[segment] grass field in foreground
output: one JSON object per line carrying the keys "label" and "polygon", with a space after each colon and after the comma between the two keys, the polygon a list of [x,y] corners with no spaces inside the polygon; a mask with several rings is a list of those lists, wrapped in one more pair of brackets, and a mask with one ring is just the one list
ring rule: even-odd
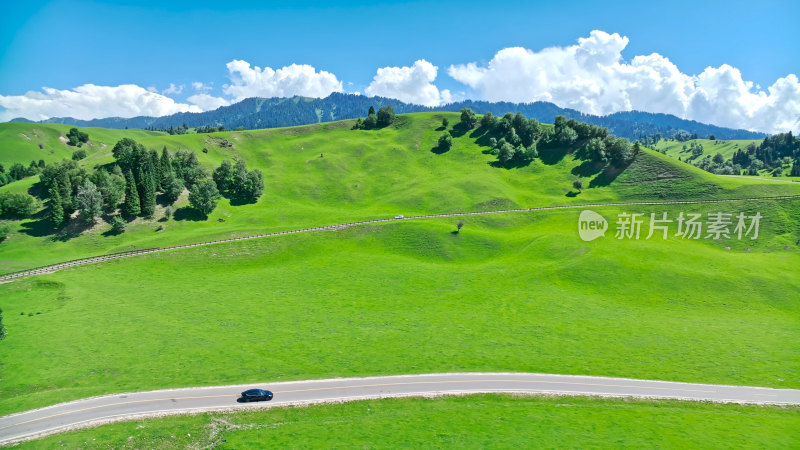
{"label": "grass field in foreground", "polygon": [[[201,163],[211,171],[224,159],[243,158],[250,167],[264,171],[265,192],[256,204],[235,206],[223,199],[208,220],[197,220],[184,197],[175,207],[173,219],[161,223],[164,208],[159,208],[154,220],[135,219],[121,235],[107,235],[110,225],[105,222],[75,237],[59,238],[44,210],[33,218],[12,222],[15,231],[0,246],[0,273],[99,254],[204,241],[375,218],[440,213],[631,200],[673,200],[746,197],[800,193],[800,184],[774,183],[714,176],[655,152],[646,151],[618,177],[603,177],[597,167],[555,150],[542,150],[542,156],[527,166],[507,169],[490,165],[497,158],[487,153],[479,129],[455,138],[452,150],[439,154],[432,151],[440,134],[442,117],[454,124],[460,119],[457,113],[419,113],[400,116],[394,126],[379,130],[350,130],[352,120],[291,128],[174,136],[134,130],[86,129],[94,143],[82,165],[88,169],[113,161],[111,149],[118,138],[131,137],[156,151],[165,146],[172,152],[186,148],[195,151]],[[39,124],[0,124],[0,158],[31,160],[29,152],[41,152],[36,141],[21,136],[42,136],[43,145],[59,149],[55,156],[68,156],[71,150],[56,137],[67,130],[67,126]],[[36,176],[4,186],[0,191],[24,191],[33,186]],[[587,188],[577,194],[571,184],[580,177]],[[220,145],[224,138],[234,147]]]}
{"label": "grass field in foreground", "polygon": [[505,395],[470,395],[459,397],[385,399],[305,407],[286,407],[229,414],[214,413],[127,422],[58,435],[23,444],[19,448],[252,448],[267,446],[273,448],[591,448],[599,447],[654,448],[793,448],[800,445],[800,411],[797,407],[751,406],[692,402]]}
{"label": "grass field in foreground", "polygon": [[[413,220],[327,232],[279,237],[155,254],[66,270],[0,286],[0,295],[8,336],[0,346],[0,414],[98,394],[159,388],[350,376],[463,371],[513,371],[614,376],[679,381],[787,387],[800,387],[800,289],[798,237],[800,200],[663,207],[595,208],[613,224],[606,237],[587,243],[577,237],[578,210],[468,217],[460,233],[454,234],[457,219]],[[619,211],[646,213],[666,211],[674,219],[680,211],[759,211],[764,217],[758,241],[689,241],[678,239],[614,240],[613,223]]]}

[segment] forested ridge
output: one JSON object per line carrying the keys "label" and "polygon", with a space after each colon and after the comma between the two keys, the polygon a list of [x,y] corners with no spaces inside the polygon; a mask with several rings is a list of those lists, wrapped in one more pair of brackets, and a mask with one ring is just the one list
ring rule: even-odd
{"label": "forested ridge", "polygon": [[635,111],[615,113],[607,116],[594,116],[546,102],[522,103],[474,101],[468,100],[435,107],[407,104],[395,99],[338,93],[334,93],[325,98],[294,97],[290,98],[248,98],[232,105],[201,113],[179,113],[162,117],[109,118],[89,120],[81,120],[70,118],[53,118],[42,122],[121,129],[134,128],[169,131],[185,126],[189,128],[212,127],[255,129],[294,126],[362,117],[365,110],[371,107],[392,106],[397,114],[416,112],[445,111],[457,112],[468,107],[478,114],[490,113],[501,116],[510,111],[517,112],[541,122],[547,122],[557,115],[606,128],[615,135],[644,142],[644,137],[658,135],[665,138],[680,135],[695,135],[704,138],[713,135],[718,139],[763,139],[766,134],[741,130],[734,130],[682,119],[671,115]]}

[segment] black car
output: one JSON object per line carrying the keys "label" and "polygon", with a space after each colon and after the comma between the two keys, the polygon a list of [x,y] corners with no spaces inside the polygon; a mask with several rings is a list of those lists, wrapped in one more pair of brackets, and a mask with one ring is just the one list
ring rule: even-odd
{"label": "black car", "polygon": [[273,396],[272,392],[268,390],[258,389],[250,389],[241,393],[240,401],[244,402],[257,401],[268,401],[272,400]]}

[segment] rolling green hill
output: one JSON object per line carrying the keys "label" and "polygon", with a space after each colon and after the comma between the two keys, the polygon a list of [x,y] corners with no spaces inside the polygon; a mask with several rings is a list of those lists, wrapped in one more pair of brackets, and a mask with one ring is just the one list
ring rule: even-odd
{"label": "rolling green hill", "polygon": [[[695,139],[684,142],[680,142],[675,140],[661,140],[655,145],[654,149],[663,152],[669,156],[676,158],[680,157],[683,161],[692,160],[692,155],[688,147],[693,143],[703,146],[704,151],[698,158],[702,158],[708,155],[713,156],[717,153],[721,153],[726,160],[731,158],[737,150],[745,150],[749,144],[758,145],[762,140],[721,140]],[[685,144],[687,150],[682,149]]]}
{"label": "rolling green hill", "polygon": [[[432,151],[441,132],[441,117],[448,117],[451,123],[458,123],[458,113],[423,113],[401,116],[394,126],[379,130],[350,130],[352,121],[279,129],[172,136],[144,131],[87,129],[92,144],[87,146],[88,157],[80,163],[86,168],[112,162],[111,148],[118,139],[130,136],[152,149],[195,150],[201,163],[211,170],[224,159],[245,158],[249,167],[261,169],[265,175],[265,193],[255,205],[233,206],[223,199],[208,221],[195,221],[185,197],[176,204],[174,218],[166,222],[135,220],[122,235],[107,236],[110,225],[103,223],[76,236],[63,237],[51,228],[44,210],[33,219],[14,222],[16,232],[0,245],[0,273],[81,257],[134,249],[179,244],[403,214],[408,215],[644,199],[728,198],[800,192],[800,186],[772,186],[745,179],[731,180],[713,176],[689,166],[671,162],[655,152],[647,152],[615,180],[574,157],[557,151],[547,151],[529,166],[510,169],[492,167],[495,157],[486,153],[479,136],[458,136],[452,149],[440,155]],[[70,155],[73,148],[58,140],[68,126],[12,123],[0,125],[0,154],[4,161],[30,161],[37,153],[50,153],[38,148],[39,141],[23,138],[39,135],[46,149],[55,149],[48,162]],[[0,191],[25,191],[35,183],[36,176],[1,187]],[[571,197],[573,180],[581,176],[590,187]],[[155,219],[164,214],[160,206]]]}
{"label": "rolling green hill", "polygon": [[[604,238],[585,243],[577,235],[579,209],[400,221],[210,246],[112,261],[0,285],[0,305],[9,337],[0,342],[0,414],[97,394],[156,388],[343,376],[458,371],[523,371],[597,375],[798,388],[800,339],[799,265],[800,199],[744,201],[740,198],[800,194],[800,185],[714,176],[647,149],[623,172],[601,170],[557,149],[545,151],[527,167],[497,168],[477,133],[455,137],[450,152],[433,152],[443,116],[456,124],[458,115],[423,113],[404,116],[393,126],[382,130],[351,130],[352,121],[283,129],[176,136],[143,133],[135,138],[150,148],[193,149],[208,168],[236,155],[264,171],[266,190],[256,205],[232,206],[224,199],[207,221],[194,220],[180,200],[172,220],[136,220],[123,235],[105,236],[107,223],[62,241],[47,227],[45,215],[14,222],[17,231],[0,245],[0,263],[4,272],[94,254],[392,216],[609,202],[720,199],[721,204],[594,206],[612,226]],[[620,214],[707,214],[713,212],[762,214],[759,239],[680,239],[673,222],[669,238],[616,239],[613,228]],[[107,148],[94,144],[84,165],[110,163],[110,144],[126,131],[88,131],[92,140],[103,138]],[[36,181],[28,178],[1,190],[26,190]],[[16,128],[2,136],[15,139],[30,129]],[[578,194],[571,184],[580,175],[586,187]],[[52,127],[51,138],[66,128]]]}

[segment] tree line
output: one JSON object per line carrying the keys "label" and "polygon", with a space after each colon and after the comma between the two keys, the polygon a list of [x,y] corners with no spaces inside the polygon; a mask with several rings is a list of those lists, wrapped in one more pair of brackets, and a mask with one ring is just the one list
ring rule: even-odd
{"label": "tree line", "polygon": [[[535,119],[526,118],[520,111],[515,114],[507,113],[501,117],[486,112],[479,120],[472,109],[466,108],[461,111],[460,122],[455,126],[467,131],[479,126],[479,135],[488,136],[489,153],[497,156],[498,164],[505,166],[512,164],[527,164],[539,156],[540,152],[549,150],[571,152],[578,151],[578,156],[594,161],[599,164],[610,164],[620,168],[631,163],[640,150],[639,142],[633,144],[627,139],[614,136],[606,128],[557,115],[552,127],[543,126]],[[451,132],[446,131],[439,139],[438,145],[449,148],[452,143]]]}
{"label": "tree line", "polygon": [[391,105],[386,105],[379,108],[376,114],[374,106],[370,106],[367,116],[364,118],[358,118],[352,129],[362,129],[366,130],[378,128],[383,128],[392,124],[396,117],[394,109]]}
{"label": "tree line", "polygon": [[212,175],[202,166],[193,151],[181,150],[171,153],[164,147],[160,154],[154,149],[148,149],[131,138],[122,138],[112,149],[114,163],[89,171],[73,159],[37,168],[40,179],[36,197],[29,194],[4,192],[0,196],[0,214],[18,217],[29,217],[38,210],[40,201],[46,202],[49,220],[55,229],[64,226],[76,212],[79,221],[88,226],[104,214],[108,214],[114,231],[123,231],[128,221],[138,216],[150,218],[155,214],[157,202],[165,206],[173,205],[185,189],[189,190],[189,204],[206,217],[215,209],[217,199],[223,196],[233,199],[231,204],[254,203],[263,193],[263,174],[258,170],[248,170],[243,160],[223,161]]}

